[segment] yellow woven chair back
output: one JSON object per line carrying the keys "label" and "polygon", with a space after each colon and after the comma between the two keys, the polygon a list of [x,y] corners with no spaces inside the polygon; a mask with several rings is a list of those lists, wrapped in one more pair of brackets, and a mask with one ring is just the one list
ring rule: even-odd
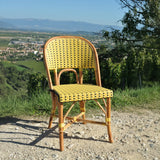
{"label": "yellow woven chair back", "polygon": [[86,68],[95,68],[95,60],[94,49],[95,49],[91,43],[87,40],[81,37],[71,36],[60,36],[58,37],[54,37],[49,40],[45,46],[46,46],[45,51],[45,58],[47,62],[48,68],[49,70],[56,69],[75,68],[81,68],[79,69]]}

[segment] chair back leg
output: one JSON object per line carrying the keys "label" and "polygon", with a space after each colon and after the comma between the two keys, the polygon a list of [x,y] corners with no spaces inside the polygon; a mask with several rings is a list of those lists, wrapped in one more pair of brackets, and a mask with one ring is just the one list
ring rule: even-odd
{"label": "chair back leg", "polygon": [[64,127],[64,123],[63,112],[63,103],[58,103],[59,118],[59,136],[60,146],[60,150],[63,151],[64,149],[64,141],[63,143],[64,139],[63,141],[64,136],[63,138],[64,134],[63,136]]}
{"label": "chair back leg", "polygon": [[57,99],[54,93],[52,92],[51,91],[52,105],[52,106],[50,118],[48,128],[51,128],[53,119],[53,117],[55,114],[56,109],[57,105],[56,99]]}
{"label": "chair back leg", "polygon": [[107,112],[106,119],[108,134],[109,138],[109,142],[112,143],[113,143],[113,140],[111,130],[111,98],[109,98],[111,97],[107,98],[107,106],[106,110]]}

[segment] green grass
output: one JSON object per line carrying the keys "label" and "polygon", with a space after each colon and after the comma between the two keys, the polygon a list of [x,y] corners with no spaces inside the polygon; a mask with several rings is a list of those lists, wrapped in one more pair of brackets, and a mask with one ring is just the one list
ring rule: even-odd
{"label": "green grass", "polygon": [[160,85],[155,85],[152,87],[147,87],[140,89],[127,89],[123,91],[119,90],[118,89],[115,93],[112,101],[113,109],[118,110],[126,110],[131,111],[139,109],[140,109],[159,110],[160,112]]}
{"label": "green grass", "polygon": [[6,61],[2,61],[2,62],[5,68],[6,67],[11,67],[13,66],[17,68],[17,70],[21,71],[25,69],[31,70],[32,73],[40,72],[45,75],[46,74],[44,65],[43,61],[38,61],[30,59],[31,60],[18,61],[14,62]]}
{"label": "green grass", "polygon": [[33,72],[40,72],[44,74],[46,73],[45,70],[44,63],[42,61],[30,60],[27,60],[23,61],[17,61],[16,64],[22,66],[24,66],[31,69]]}
{"label": "green grass", "polygon": [[21,70],[27,69],[21,66],[19,66],[12,62],[8,61],[2,61],[2,63],[4,66],[5,67],[17,67],[15,68],[19,71],[23,71]]}
{"label": "green grass", "polygon": [[49,94],[45,92],[31,98],[25,97],[20,97],[16,95],[10,96],[9,96],[6,98],[0,98],[0,117],[11,116],[24,116],[43,115],[49,114],[51,109],[51,99]]}
{"label": "green grass", "polygon": [[[123,111],[130,111],[149,110],[153,111],[160,112],[160,98],[159,100],[160,94],[160,85],[155,85],[152,87],[147,87],[140,89],[127,89],[123,91],[119,90],[118,90],[114,92],[114,96],[112,99],[112,110]],[[50,94],[47,92],[43,92],[31,98],[25,97],[21,98],[16,96],[10,96],[7,98],[0,98],[0,117],[11,116],[20,116],[27,115],[25,116],[49,115],[50,113],[51,107],[51,103],[52,105]],[[94,110],[95,111],[96,111],[98,107],[96,106],[94,101],[87,101],[86,104],[87,113],[89,113]],[[71,114],[73,115],[79,112],[79,106],[77,102],[75,106],[73,109]],[[65,113],[71,103],[67,104],[65,102],[64,109]]]}

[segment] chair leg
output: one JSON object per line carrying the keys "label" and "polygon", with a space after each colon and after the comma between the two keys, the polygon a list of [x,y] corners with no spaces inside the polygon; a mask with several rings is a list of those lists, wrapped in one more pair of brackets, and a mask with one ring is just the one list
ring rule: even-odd
{"label": "chair leg", "polygon": [[63,111],[63,103],[59,103],[58,105],[59,117],[59,136],[60,146],[60,150],[63,151],[64,149],[63,135],[64,128],[64,124]]}
{"label": "chair leg", "polygon": [[[85,112],[85,101],[81,101],[79,102],[80,106],[80,110],[81,112]],[[82,116],[83,120],[85,120],[85,114]],[[86,124],[84,121],[83,124]]]}
{"label": "chair leg", "polygon": [[107,113],[106,117],[107,127],[109,139],[110,144],[111,143],[113,143],[113,140],[111,130],[111,98],[109,98],[111,97],[107,98],[107,108],[106,109]]}
{"label": "chair leg", "polygon": [[53,117],[55,114],[56,108],[57,106],[56,101],[56,97],[54,93],[52,92],[51,91],[52,102],[52,106],[50,118],[48,128],[51,128],[53,119]]}

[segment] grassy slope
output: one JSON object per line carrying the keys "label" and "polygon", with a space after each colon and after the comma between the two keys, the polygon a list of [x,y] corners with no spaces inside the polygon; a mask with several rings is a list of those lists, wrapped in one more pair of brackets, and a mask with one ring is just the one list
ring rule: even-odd
{"label": "grassy slope", "polygon": [[[114,96],[112,99],[112,110],[125,111],[136,111],[145,109],[154,111],[159,112],[160,112],[160,99],[159,101],[160,93],[160,85],[156,85],[152,87],[148,87],[140,89],[135,90],[133,89],[130,90],[128,89],[124,91],[116,91],[114,92]],[[51,107],[51,99],[50,94],[47,93],[49,92],[44,92],[40,94],[31,98],[32,99],[19,98],[15,96],[9,97],[5,99],[0,99],[1,103],[0,104],[0,117],[9,116],[31,115],[49,115]],[[97,107],[95,107],[95,103],[92,101],[88,101],[86,104],[86,108],[89,110],[87,111],[89,114],[90,109],[97,109]],[[77,104],[73,110],[73,114],[79,111],[78,102]],[[69,106],[65,106],[65,111],[67,107]]]}
{"label": "grassy slope", "polygon": [[25,69],[29,69],[33,72],[40,72],[44,74],[45,74],[45,70],[44,63],[42,61],[38,61],[30,59],[31,60],[19,61],[12,62],[8,61],[2,61],[3,65],[6,67],[12,67],[12,66],[16,67],[18,71],[21,71]]}
{"label": "grassy slope", "polygon": [[16,65],[16,64],[9,61],[2,61],[2,63],[4,66],[5,67],[16,67],[17,70],[20,71],[24,70],[26,68]]}
{"label": "grassy slope", "polygon": [[124,91],[119,91],[121,90],[115,92],[114,97],[112,103],[115,109],[122,110],[128,110],[133,111],[139,109],[143,109],[156,110],[160,111],[160,98],[159,100],[160,94],[160,85],[155,85],[152,87],[147,87],[140,89],[134,90],[136,89],[128,89]]}
{"label": "grassy slope", "polygon": [[32,70],[34,71],[32,72],[40,72],[44,74],[45,74],[45,72],[44,63],[41,61],[30,60],[26,60],[24,61],[18,61],[14,64],[16,64],[20,66],[24,66],[30,68]]}
{"label": "grassy slope", "polygon": [[[18,70],[16,71],[21,71],[25,70],[27,74],[28,73],[35,73],[40,72],[45,75],[45,69],[42,61],[28,60],[24,60],[26,61],[18,61],[14,62],[6,61],[2,61],[2,63],[5,68],[10,67],[14,67]],[[4,86],[4,84],[0,84],[0,90],[0,94],[4,96],[4,95],[8,95],[9,93],[19,95],[23,93],[23,94],[26,93],[26,89],[24,87],[22,91],[22,87],[21,90],[20,88],[18,92],[13,89],[11,85],[6,82]],[[6,80],[5,75],[1,73],[0,72],[0,76],[2,76],[5,78],[5,82]],[[2,90],[3,93],[1,93]]]}

